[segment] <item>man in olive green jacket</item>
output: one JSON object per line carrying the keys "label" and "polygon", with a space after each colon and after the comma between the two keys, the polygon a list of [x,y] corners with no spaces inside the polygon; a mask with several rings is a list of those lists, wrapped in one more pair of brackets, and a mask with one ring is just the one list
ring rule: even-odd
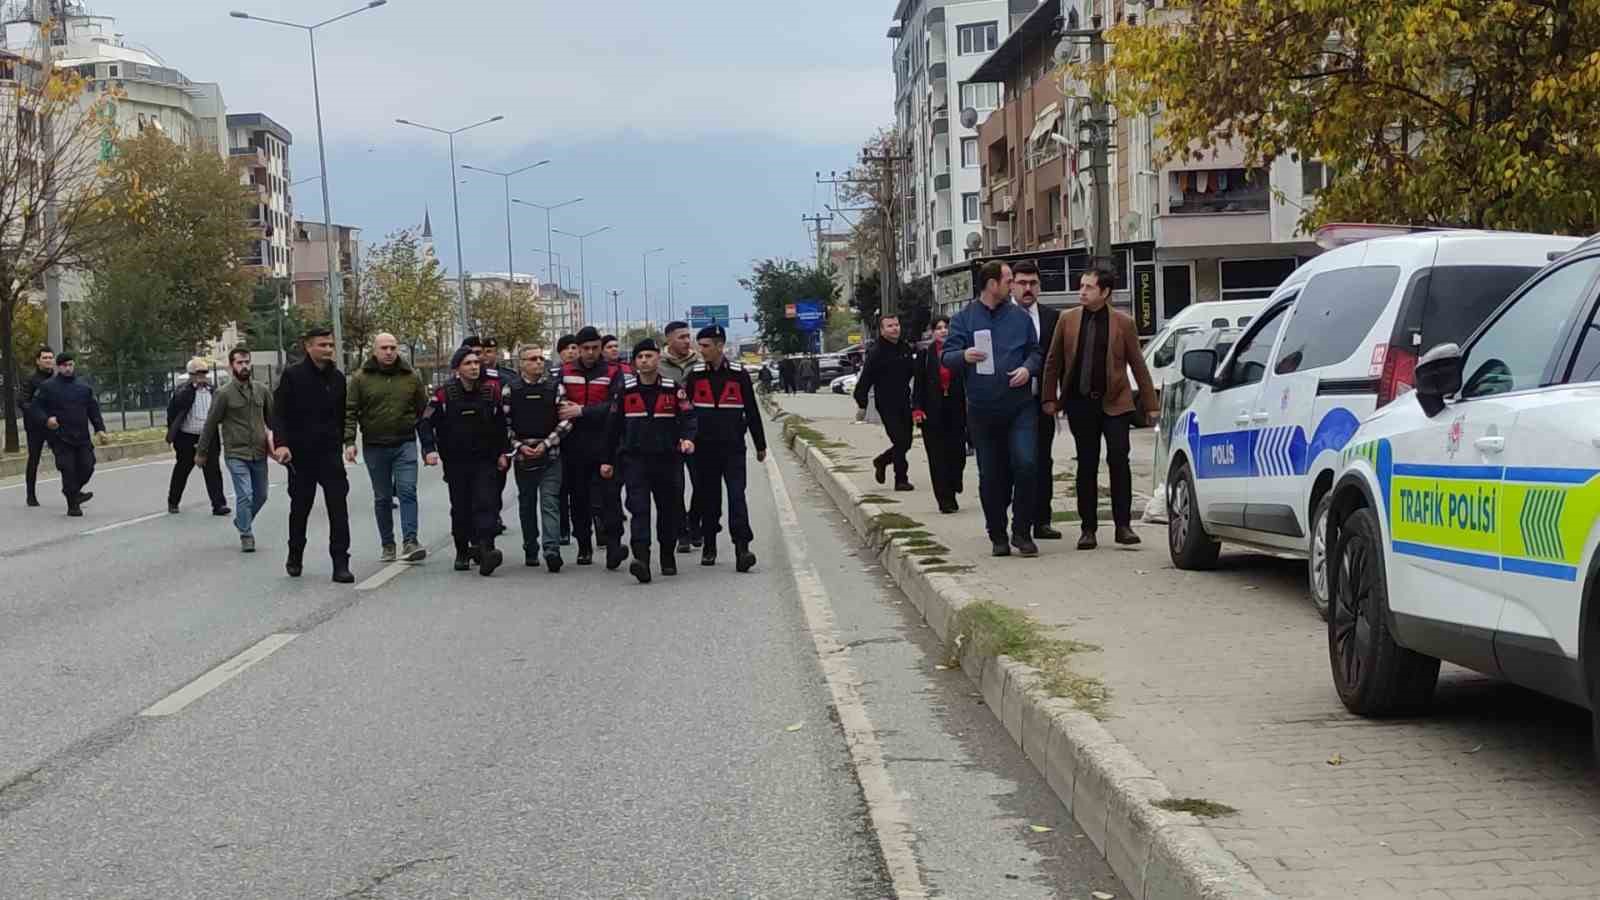
{"label": "man in olive green jacket", "polygon": [[427,392],[419,377],[400,355],[396,337],[386,333],[376,336],[373,355],[350,380],[347,391],[344,439],[347,461],[353,462],[357,459],[356,436],[359,427],[374,495],[374,509],[383,550],[381,560],[388,563],[398,559],[394,537],[393,500],[398,496],[403,542],[398,558],[419,563],[427,554],[418,541],[417,475],[418,469],[417,420],[427,403]]}
{"label": "man in olive green jacket", "polygon": [[223,458],[234,488],[234,523],[239,533],[242,552],[255,552],[253,521],[268,500],[267,446],[268,424],[272,408],[272,393],[267,387],[252,384],[251,351],[236,347],[229,355],[230,382],[216,392],[196,447],[195,462],[202,467],[218,449],[219,439],[223,448]]}

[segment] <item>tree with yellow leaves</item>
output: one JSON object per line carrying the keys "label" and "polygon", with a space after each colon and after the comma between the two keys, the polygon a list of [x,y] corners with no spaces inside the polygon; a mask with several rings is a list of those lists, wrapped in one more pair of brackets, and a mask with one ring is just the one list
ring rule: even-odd
{"label": "tree with yellow leaves", "polygon": [[[1121,114],[1158,110],[1156,133],[1173,157],[1203,159],[1209,149],[1229,144],[1243,150],[1253,166],[1287,154],[1320,160],[1337,174],[1302,219],[1304,229],[1332,220],[1463,226],[1564,233],[1590,233],[1600,220],[1600,0],[1171,0],[1146,20],[1114,27],[1109,74]],[[1093,74],[1078,65],[1071,74],[1086,78]]]}

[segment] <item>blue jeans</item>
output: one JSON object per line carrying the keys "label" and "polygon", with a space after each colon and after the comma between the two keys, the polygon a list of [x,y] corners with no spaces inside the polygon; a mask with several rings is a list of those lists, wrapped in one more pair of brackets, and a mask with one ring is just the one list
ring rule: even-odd
{"label": "blue jeans", "polygon": [[230,458],[225,461],[233,485],[235,506],[234,521],[236,528],[241,536],[252,536],[253,521],[268,501],[268,468],[266,459],[252,461]]}
{"label": "blue jeans", "polygon": [[561,523],[560,499],[563,481],[563,467],[559,458],[539,467],[527,468],[519,464],[513,467],[518,491],[518,507],[525,554],[532,555],[541,550],[545,556],[559,556]]}
{"label": "blue jeans", "polygon": [[393,499],[398,496],[402,535],[405,541],[417,541],[418,529],[417,480],[418,474],[418,445],[413,441],[396,447],[364,446],[365,462],[374,492],[374,509],[381,545],[386,546],[395,544],[394,534]]}
{"label": "blue jeans", "polygon": [[1037,408],[1031,404],[1023,404],[1013,411],[995,412],[968,406],[968,427],[977,455],[980,495],[988,534],[993,543],[1007,540],[1006,511],[1010,505],[1012,516],[1012,535],[1031,536],[1037,502],[1031,495],[1035,488],[1037,430],[1039,417]]}

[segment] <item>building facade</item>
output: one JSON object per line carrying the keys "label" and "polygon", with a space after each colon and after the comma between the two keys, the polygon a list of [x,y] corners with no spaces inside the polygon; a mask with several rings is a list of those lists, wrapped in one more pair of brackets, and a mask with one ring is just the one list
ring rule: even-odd
{"label": "building facade", "polygon": [[[311,321],[328,320],[328,288],[329,280],[327,252],[328,231],[323,223],[298,220],[294,222],[294,241],[290,267],[295,303]],[[335,224],[334,233],[336,274],[341,280],[341,297],[353,296],[358,288],[360,244],[360,228]]]}
{"label": "building facade", "polygon": [[291,277],[294,266],[293,200],[289,187],[292,179],[287,155],[293,138],[288,130],[262,113],[227,115],[230,156],[240,167],[240,180],[251,188],[252,198],[247,210],[247,219],[251,228],[252,245],[245,259],[245,265],[263,277],[286,279]]}

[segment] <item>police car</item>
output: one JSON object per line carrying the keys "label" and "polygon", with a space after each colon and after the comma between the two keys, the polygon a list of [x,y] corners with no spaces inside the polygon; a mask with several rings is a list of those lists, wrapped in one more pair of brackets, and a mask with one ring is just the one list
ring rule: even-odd
{"label": "police car", "polygon": [[1597,588],[1596,548],[1600,505],[1600,239],[1593,239],[1555,261],[1508,300],[1466,341],[1434,347],[1416,365],[1416,390],[1363,424],[1346,448],[1330,506],[1331,587],[1334,600],[1328,627],[1331,672],[1343,703],[1356,714],[1378,716],[1418,710],[1430,700],[1442,659],[1591,708],[1600,684],[1600,605],[1590,603]]}
{"label": "police car", "polygon": [[1311,600],[1325,616],[1328,603],[1326,525],[1329,495],[1343,453],[1362,420],[1410,390],[1420,349],[1463,340],[1505,299],[1557,255],[1578,245],[1574,238],[1487,232],[1386,230],[1369,226],[1332,226],[1317,233],[1318,242],[1334,248],[1298,268],[1274,292],[1267,305],[1225,357],[1207,349],[1187,352],[1182,359],[1183,376],[1202,385],[1191,405],[1175,422],[1165,463],[1170,555],[1180,569],[1203,569],[1215,566],[1222,541],[1307,559]]}

